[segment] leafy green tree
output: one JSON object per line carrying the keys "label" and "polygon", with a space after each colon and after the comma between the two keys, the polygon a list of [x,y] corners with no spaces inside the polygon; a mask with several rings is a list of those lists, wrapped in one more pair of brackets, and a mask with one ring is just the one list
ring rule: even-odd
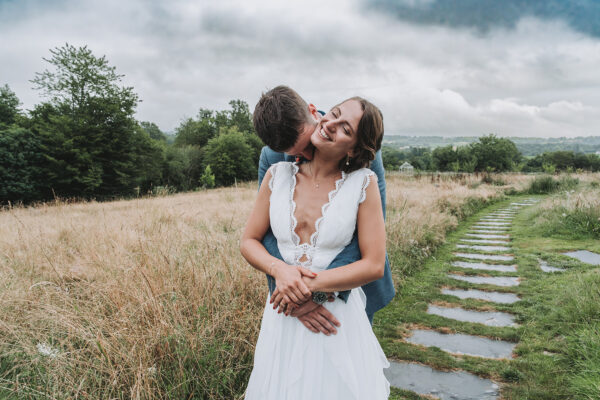
{"label": "leafy green tree", "polygon": [[40,199],[41,195],[39,190],[42,177],[42,165],[41,142],[39,138],[29,130],[14,126],[0,131],[0,203],[13,202],[27,202]]}
{"label": "leafy green tree", "polygon": [[143,121],[139,123],[142,129],[148,134],[150,138],[157,141],[166,143],[167,141],[167,137],[164,132],[163,133],[155,123],[146,121]]}
{"label": "leafy green tree", "polygon": [[5,86],[0,87],[0,127],[10,125],[16,122],[16,119],[19,114],[19,108],[20,102],[18,98],[15,93],[11,91],[8,85],[3,85]]}
{"label": "leafy green tree", "polygon": [[199,179],[203,171],[201,167],[204,150],[196,146],[170,146],[166,148],[162,171],[162,184],[174,188],[180,191],[192,190],[199,185]]}
{"label": "leafy green tree", "polygon": [[433,161],[431,152],[429,148],[423,147],[411,147],[408,152],[407,157],[410,164],[414,167],[419,170],[428,170],[432,169]]}
{"label": "leafy green tree", "polygon": [[132,142],[133,147],[132,150],[135,155],[134,163],[135,167],[135,183],[137,188],[139,188],[140,193],[150,192],[154,186],[162,185],[162,171],[166,148],[166,143],[151,138],[147,131],[140,126],[135,130]]}
{"label": "leafy green tree", "polygon": [[244,137],[247,144],[251,147],[252,151],[252,160],[255,165],[258,165],[259,160],[262,149],[264,145],[261,139],[256,135],[254,131],[244,133]]}
{"label": "leafy green tree", "polygon": [[245,135],[233,127],[226,131],[222,131],[220,135],[210,140],[205,149],[205,163],[213,168],[215,177],[216,185],[220,186],[225,185],[231,185],[237,180],[241,181],[255,179],[257,172],[257,164],[253,159],[253,148],[247,143]]}
{"label": "leafy green tree", "polygon": [[237,99],[238,100],[231,100],[229,103],[231,110],[229,113],[229,119],[227,127],[231,127],[236,126],[239,131],[245,133],[253,133],[254,129],[252,119],[252,115],[249,110],[249,107],[247,103],[241,100]]}
{"label": "leafy green tree", "polygon": [[138,180],[136,163],[139,159],[135,142],[137,135],[137,121],[133,118],[138,99],[132,88],[120,86],[122,75],[117,74],[115,67],[109,65],[105,57],[96,57],[86,46],[77,48],[67,44],[50,51],[52,57],[45,59],[53,68],[37,74],[32,81],[49,101],[37,106],[32,115],[36,129],[43,138],[49,173],[49,184],[62,196],[95,196],[106,197],[133,193]]}
{"label": "leafy green tree", "polygon": [[382,146],[382,160],[385,170],[393,170],[398,169],[404,159],[402,152],[389,146]]}
{"label": "leafy green tree", "polygon": [[477,159],[477,163],[475,167],[475,171],[493,171],[497,172],[514,170],[521,160],[521,154],[514,143],[509,139],[497,137],[495,134],[479,137],[478,142],[471,143],[469,146],[473,154]]}
{"label": "leafy green tree", "polygon": [[458,155],[456,151],[451,144],[447,146],[438,147],[433,150],[432,155],[433,164],[436,169],[440,171],[453,171],[453,165],[458,162]]}
{"label": "leafy green tree", "polygon": [[201,109],[196,120],[189,118],[183,121],[176,130],[176,136],[174,144],[177,146],[182,146],[193,145],[203,147],[207,144],[210,139],[216,136],[217,132],[216,122],[213,116],[213,112],[209,110]]}
{"label": "leafy green tree", "polygon": [[459,165],[459,170],[465,172],[474,172],[476,166],[478,161],[476,156],[471,153],[469,146],[459,146],[457,149],[457,157]]}

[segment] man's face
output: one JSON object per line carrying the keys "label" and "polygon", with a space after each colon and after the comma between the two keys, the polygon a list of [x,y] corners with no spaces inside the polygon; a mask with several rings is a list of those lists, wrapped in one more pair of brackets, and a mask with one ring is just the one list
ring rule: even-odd
{"label": "man's face", "polygon": [[285,151],[286,154],[294,156],[301,156],[308,160],[312,160],[314,148],[311,142],[311,136],[317,127],[317,123],[320,119],[321,115],[313,104],[309,104],[309,112],[314,122],[304,124],[302,129],[299,133],[298,139],[293,146]]}

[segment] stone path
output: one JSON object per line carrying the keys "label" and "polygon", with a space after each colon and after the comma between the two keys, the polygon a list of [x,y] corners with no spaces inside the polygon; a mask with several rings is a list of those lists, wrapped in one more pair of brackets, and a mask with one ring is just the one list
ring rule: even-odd
{"label": "stone path", "polygon": [[[480,218],[460,240],[453,255],[455,259],[449,265],[469,273],[464,275],[459,271],[447,274],[449,278],[470,284],[473,288],[455,288],[447,287],[439,288],[442,294],[460,299],[475,299],[488,302],[489,306],[483,311],[467,309],[445,303],[428,305],[426,313],[451,321],[469,324],[480,324],[492,327],[518,327],[511,313],[493,311],[493,304],[511,304],[521,300],[518,296],[503,289],[495,292],[492,287],[507,288],[519,285],[520,280],[519,276],[490,276],[486,273],[499,274],[517,273],[518,266],[509,262],[514,262],[514,256],[511,252],[510,235],[512,220],[520,209],[536,203],[536,199],[527,199],[516,202]],[[386,375],[393,386],[435,398],[460,400],[475,399],[490,400],[499,398],[499,387],[495,382],[461,371],[445,372],[423,365],[395,360],[386,371]],[[416,346],[434,347],[455,356],[469,356],[493,359],[511,359],[517,344],[485,337],[454,333],[444,333],[419,327],[411,330],[404,340]],[[540,267],[545,271],[560,272],[560,269],[549,266],[540,260]],[[452,329],[444,328],[438,330],[446,332]],[[479,288],[482,285],[492,286]]]}

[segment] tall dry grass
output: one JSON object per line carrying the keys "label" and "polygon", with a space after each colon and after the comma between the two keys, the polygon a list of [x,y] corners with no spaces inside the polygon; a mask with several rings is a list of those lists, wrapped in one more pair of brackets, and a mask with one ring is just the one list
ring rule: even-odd
{"label": "tall dry grass", "polygon": [[[252,354],[267,293],[265,278],[245,263],[238,251],[238,241],[256,193],[255,182],[244,186],[155,198],[102,203],[54,204],[0,211],[0,394],[15,393],[25,398],[157,399],[162,398],[235,398],[241,395],[251,368]],[[403,263],[421,259],[443,241],[445,232],[486,202],[499,198],[507,186],[524,190],[530,177],[518,175],[498,177],[506,186],[481,184],[481,177],[411,177],[391,173],[387,179],[388,223],[388,246],[397,279],[402,279]]]}

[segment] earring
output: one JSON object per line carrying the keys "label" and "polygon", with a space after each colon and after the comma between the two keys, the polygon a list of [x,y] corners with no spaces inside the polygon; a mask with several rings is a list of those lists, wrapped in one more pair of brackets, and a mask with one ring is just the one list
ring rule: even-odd
{"label": "earring", "polygon": [[350,158],[348,154],[347,157],[345,165],[348,166],[349,166],[349,162]]}

